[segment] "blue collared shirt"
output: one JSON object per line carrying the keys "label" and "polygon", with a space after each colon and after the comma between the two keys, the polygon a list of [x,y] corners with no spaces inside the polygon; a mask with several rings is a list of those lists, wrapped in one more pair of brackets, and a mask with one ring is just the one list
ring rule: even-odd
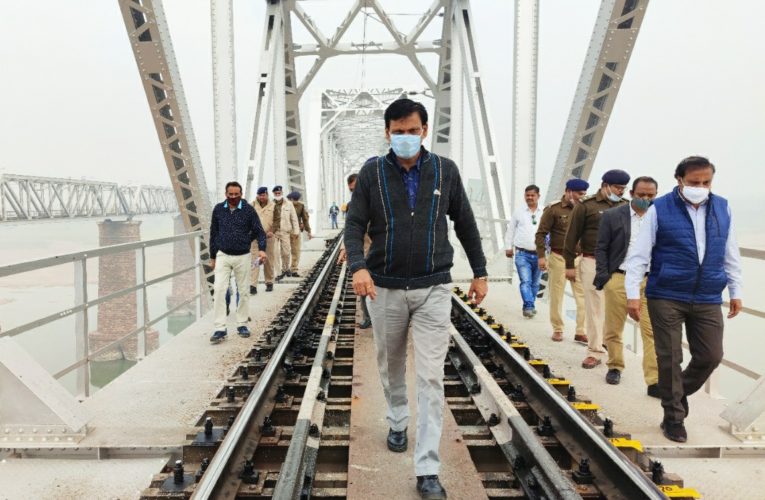
{"label": "blue collared shirt", "polygon": [[422,157],[422,153],[421,153],[415,165],[408,171],[400,165],[397,160],[397,165],[400,171],[407,193],[408,201],[410,210],[414,210],[417,192],[420,180],[420,165]]}

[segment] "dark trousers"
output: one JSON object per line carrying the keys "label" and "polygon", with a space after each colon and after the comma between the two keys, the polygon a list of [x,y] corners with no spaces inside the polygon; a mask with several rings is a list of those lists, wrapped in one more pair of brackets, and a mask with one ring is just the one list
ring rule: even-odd
{"label": "dark trousers", "polygon": [[[723,330],[724,326],[721,306],[714,304],[694,304],[669,300],[648,298],[647,303],[653,329],[658,368],[658,382],[661,392],[665,420],[679,422],[684,420],[684,411],[681,401],[682,397],[693,394],[701,388],[723,358]],[[685,370],[680,367],[683,359],[682,346],[682,325],[685,325],[691,359]]]}

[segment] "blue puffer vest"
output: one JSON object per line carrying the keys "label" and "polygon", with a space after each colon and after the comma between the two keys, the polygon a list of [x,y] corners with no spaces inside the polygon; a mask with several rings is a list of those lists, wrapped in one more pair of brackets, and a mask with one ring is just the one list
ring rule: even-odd
{"label": "blue puffer vest", "polygon": [[689,303],[722,304],[722,292],[727,284],[727,275],[724,269],[724,260],[726,245],[730,227],[730,220],[727,199],[711,194],[707,202],[707,210],[705,223],[706,233],[706,248],[703,263],[699,264],[694,228],[684,200],[680,197],[677,186],[672,192],[656,199],[654,204],[657,217],[657,227],[656,240],[652,254],[651,268],[646,287],[646,297],[673,300]]}

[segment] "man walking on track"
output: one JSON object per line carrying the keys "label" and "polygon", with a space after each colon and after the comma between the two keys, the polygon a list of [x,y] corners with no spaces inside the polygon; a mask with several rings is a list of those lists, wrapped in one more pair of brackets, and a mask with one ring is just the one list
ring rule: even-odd
{"label": "man walking on track", "polygon": [[282,195],[282,186],[276,185],[272,190],[274,197],[274,213],[272,231],[274,233],[275,245],[274,253],[279,257],[279,263],[274,262],[274,270],[279,273],[274,280],[279,281],[289,274],[289,270],[291,254],[291,236],[300,234],[300,228],[295,209],[292,203],[284,199]]}
{"label": "man walking on track", "polygon": [[[355,294],[367,297],[376,347],[378,367],[388,408],[387,419],[390,427],[386,444],[391,451],[402,452],[407,449],[409,412],[405,377],[408,333],[411,326],[414,349],[417,386],[417,424],[414,464],[418,491],[423,499],[446,499],[446,493],[439,481],[439,445],[442,429],[444,397],[444,362],[448,347],[452,296],[450,286],[454,252],[449,242],[447,216],[454,222],[454,229],[467,255],[474,276],[468,294],[479,304],[488,291],[486,263],[476,222],[455,162],[427,151],[421,144],[428,131],[427,112],[422,104],[406,99],[399,99],[390,104],[384,115],[386,137],[392,146],[388,154],[368,160],[359,172],[346,223],[345,243]],[[372,240],[368,255],[364,258],[364,235],[368,232]]]}
{"label": "man walking on track", "polygon": [[233,272],[240,296],[236,313],[237,331],[241,337],[250,337],[250,332],[247,326],[249,314],[249,292],[252,242],[257,239],[259,258],[266,261],[266,236],[256,212],[242,197],[242,188],[238,182],[229,182],[226,186],[226,201],[215,205],[211,219],[209,249],[210,253],[210,264],[214,271],[214,324],[215,330],[210,340],[214,344],[226,339],[226,310],[225,295]]}
{"label": "man walking on track", "polygon": [[273,290],[274,268],[274,264],[276,260],[275,243],[275,239],[273,231],[274,209],[275,205],[269,198],[267,187],[263,186],[258,188],[255,202],[253,202],[253,206],[260,220],[267,237],[266,253],[267,257],[265,262],[258,262],[258,252],[254,245],[252,251],[253,264],[252,269],[252,283],[250,289],[251,294],[256,294],[261,264],[264,269],[266,292],[270,292]]}
{"label": "man walking on track", "polygon": [[[605,210],[627,203],[621,198],[631,177],[624,170],[609,170],[603,175],[601,187],[596,195],[582,198],[580,203],[573,210],[564,245],[564,256],[566,267],[566,278],[575,283],[578,273],[584,289],[586,314],[585,319],[586,332],[588,339],[588,354],[582,362],[582,368],[590,369],[600,364],[604,353],[603,326],[605,315],[602,290],[597,290],[593,283],[595,276],[595,251],[601,217]],[[576,259],[580,247],[582,256],[577,270]]]}
{"label": "man walking on track", "polygon": [[[642,316],[640,295],[641,283],[650,266],[645,293],[653,331],[659,374],[658,378],[664,415],[661,427],[666,438],[677,442],[685,442],[688,435],[683,423],[689,412],[688,396],[699,390],[723,358],[723,340],[722,291],[727,285],[730,297],[729,320],[742,310],[742,276],[739,249],[736,240],[731,211],[726,199],[710,192],[716,168],[706,157],[692,156],[681,161],[674,172],[677,184],[672,192],[656,199],[645,215],[635,247],[628,259],[625,283],[628,313],[637,322]],[[682,369],[682,344],[683,324],[692,358],[686,368]]]}
{"label": "man walking on track", "polygon": [[[566,184],[565,192],[561,200],[553,203],[544,210],[535,237],[535,243],[540,271],[548,270],[550,320],[552,328],[552,341],[559,342],[563,341],[564,324],[562,314],[563,300],[566,282],[565,263],[563,256],[563,250],[565,238],[574,208],[586,194],[589,184],[581,179],[570,179]],[[576,305],[576,327],[574,341],[586,344],[588,339],[585,333],[585,316],[584,293],[580,275],[576,280],[570,282]],[[578,251],[574,262],[577,270],[582,256]],[[549,235],[550,256],[546,257],[546,241]]]}

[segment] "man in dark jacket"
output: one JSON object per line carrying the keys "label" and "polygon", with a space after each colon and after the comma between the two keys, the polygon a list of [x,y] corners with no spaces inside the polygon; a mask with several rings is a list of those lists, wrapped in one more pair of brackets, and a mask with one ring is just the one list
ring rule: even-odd
{"label": "man in dark jacket", "polygon": [[254,240],[258,240],[259,256],[263,262],[266,258],[266,236],[254,208],[242,198],[241,184],[230,181],[226,186],[226,201],[215,205],[213,209],[210,231],[210,264],[215,273],[214,313],[215,331],[210,339],[211,343],[218,343],[226,338],[226,312],[225,295],[233,272],[240,297],[236,315],[238,335],[249,338],[250,332],[247,326],[249,314],[249,294],[251,259],[251,245]]}
{"label": "man in dark jacket", "polygon": [[[414,463],[418,492],[426,498],[447,498],[438,478],[440,463],[438,452],[442,427],[444,395],[443,382],[443,364],[448,347],[451,309],[450,270],[453,264],[453,249],[448,240],[447,215],[454,223],[454,229],[465,250],[474,275],[468,294],[479,304],[488,291],[485,259],[477,226],[457,168],[453,161],[431,153],[420,145],[428,130],[426,109],[420,104],[406,98],[392,102],[385,112],[385,131],[392,148],[387,155],[370,159],[360,170],[346,222],[345,243],[355,294],[367,297],[376,346],[378,367],[388,407],[387,419],[390,427],[387,444],[392,452],[406,451],[409,414],[405,378],[408,330],[411,324],[417,374],[418,418]],[[364,234],[368,231],[372,241],[368,255],[364,258]]]}
{"label": "man in dark jacket", "polygon": [[[742,287],[740,255],[735,236],[731,211],[726,199],[710,192],[716,167],[706,158],[694,156],[681,160],[674,173],[678,184],[672,192],[656,199],[653,206],[647,211],[634,250],[629,254],[625,281],[628,314],[637,322],[642,316],[640,302],[640,284],[650,265],[650,270],[645,291],[653,329],[659,374],[659,380],[664,418],[660,426],[666,438],[679,442],[687,441],[687,432],[683,423],[689,412],[687,397],[700,389],[723,358],[723,343],[722,292],[727,285],[730,297],[729,320],[742,310]],[[683,324],[692,358],[686,368],[681,369]]]}
{"label": "man in dark jacket", "polygon": [[[604,212],[600,223],[596,251],[596,272],[594,283],[597,290],[604,290],[605,310],[604,337],[608,353],[606,382],[613,385],[619,384],[622,373],[625,367],[622,336],[627,315],[625,286],[626,260],[637,239],[644,216],[657,194],[658,184],[652,177],[639,177],[634,180],[630,194],[631,202]],[[641,284],[641,305],[643,312],[641,316],[640,327],[643,344],[643,370],[648,396],[659,398],[658,375],[652,328],[644,292],[646,283],[645,278]]]}

